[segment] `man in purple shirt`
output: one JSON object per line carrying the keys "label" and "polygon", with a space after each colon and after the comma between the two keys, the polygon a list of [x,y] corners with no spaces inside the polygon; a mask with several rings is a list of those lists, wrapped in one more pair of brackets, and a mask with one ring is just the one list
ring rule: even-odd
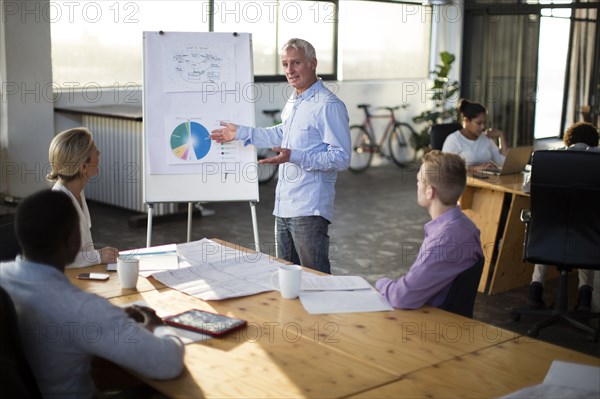
{"label": "man in purple shirt", "polygon": [[407,274],[396,280],[382,278],[376,282],[376,289],[385,296],[392,306],[403,309],[415,309],[427,304],[436,307],[441,306],[446,298],[453,280],[463,271],[476,264],[483,256],[479,230],[474,224],[461,210],[457,203],[466,185],[466,169],[464,160],[455,154],[432,151],[425,155],[417,176],[417,201],[420,206],[427,209],[432,219],[424,226],[425,236],[416,259]]}

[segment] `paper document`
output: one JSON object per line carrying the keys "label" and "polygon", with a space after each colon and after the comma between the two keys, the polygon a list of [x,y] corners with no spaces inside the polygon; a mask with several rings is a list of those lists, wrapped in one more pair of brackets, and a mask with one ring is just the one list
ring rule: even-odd
{"label": "paper document", "polygon": [[[119,252],[119,257],[130,257],[139,259],[139,276],[148,277],[159,271],[178,269],[179,267],[177,253],[177,244],[168,244],[159,246],[135,249]],[[116,263],[107,265],[107,271],[116,271],[117,267]]]}
{"label": "paper document", "polygon": [[600,367],[595,367],[591,366],[554,360],[545,378],[543,383],[570,387],[595,392],[600,394]]}
{"label": "paper document", "polygon": [[217,300],[245,296],[273,290],[271,282],[271,275],[278,269],[279,263],[267,255],[260,253],[248,253],[224,246],[213,241],[205,239],[199,241],[178,245],[177,251],[180,258],[179,269],[154,273],[153,277],[169,287],[204,300]]}
{"label": "paper document", "polygon": [[157,246],[153,247],[143,248],[128,250],[119,252],[119,256],[125,256],[129,255],[137,257],[148,255],[171,254],[177,253],[177,244],[168,244],[166,245]]}
{"label": "paper document", "polygon": [[325,291],[348,290],[353,290],[372,289],[372,287],[363,277],[357,276],[321,276],[310,273],[303,273],[302,278],[302,284],[301,289],[304,291]]}
{"label": "paper document", "polygon": [[598,399],[600,394],[600,367],[591,366],[554,360],[547,373],[543,383],[527,387],[502,397],[501,399],[545,398],[578,399]]}
{"label": "paper document", "polygon": [[178,257],[175,253],[171,255],[160,255],[142,256],[139,261],[139,275],[144,277],[148,277],[160,271],[179,269]]}
{"label": "paper document", "polygon": [[364,312],[391,311],[393,308],[382,295],[374,290],[340,291],[329,291],[301,292],[299,297],[306,311],[311,314],[324,314],[347,313]]}

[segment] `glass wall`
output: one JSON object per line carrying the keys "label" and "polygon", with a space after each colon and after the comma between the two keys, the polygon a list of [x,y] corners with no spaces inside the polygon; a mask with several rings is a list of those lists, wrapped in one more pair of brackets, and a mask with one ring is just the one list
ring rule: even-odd
{"label": "glass wall", "polygon": [[116,89],[142,84],[142,31],[208,31],[208,19],[206,15],[207,1],[179,1],[163,0],[141,1],[79,1],[51,1],[49,7],[41,15],[47,17],[51,23],[53,79],[57,88],[82,89],[89,87],[111,87]]}
{"label": "glass wall", "polygon": [[254,62],[255,75],[260,76],[282,75],[279,54],[280,47],[291,38],[298,37],[309,41],[315,48],[318,60],[318,74],[335,76],[334,50],[336,38],[335,32],[336,26],[336,4],[332,1],[309,1],[285,0],[283,1],[219,1],[215,2],[214,30],[218,32],[251,32],[253,40]]}
{"label": "glass wall", "polygon": [[430,40],[432,18],[431,7],[425,7],[419,4],[399,4],[384,2],[345,0],[340,3],[340,46],[341,76],[343,80],[366,79],[423,78],[428,76]]}
{"label": "glass wall", "polygon": [[538,64],[537,87],[534,138],[557,137],[561,132],[561,118],[563,106],[565,79],[564,78],[566,71],[570,29],[571,9],[542,9],[542,15],[540,23],[540,38],[538,52]]}
{"label": "glass wall", "polygon": [[313,1],[303,0],[202,0],[80,1],[50,1],[43,13],[51,23],[53,77],[56,88],[81,89],[92,86],[116,89],[142,85],[142,31],[208,32],[211,28],[216,32],[251,32],[253,37],[254,71],[257,80],[282,79],[282,72],[278,53],[282,45],[292,37],[304,38],[316,46],[319,75],[325,78],[351,80],[372,79],[422,78],[428,75],[431,22],[431,7],[386,1],[330,0]]}

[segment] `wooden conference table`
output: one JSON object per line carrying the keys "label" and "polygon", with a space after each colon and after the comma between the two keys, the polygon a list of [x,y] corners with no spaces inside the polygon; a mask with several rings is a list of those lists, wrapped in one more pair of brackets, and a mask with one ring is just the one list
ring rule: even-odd
{"label": "wooden conference table", "polygon": [[[543,342],[434,308],[425,307],[420,310],[321,315],[310,315],[304,309],[299,299],[291,300],[282,299],[277,291],[221,301],[206,302],[166,287],[152,278],[140,278],[137,290],[121,290],[115,273],[107,282],[76,280],[77,268],[66,271],[73,282],[85,290],[109,298],[115,305],[143,300],[162,316],[194,308],[220,313],[248,320],[248,327],[225,337],[186,345],[185,370],[179,378],[167,381],[143,380],[159,391],[172,398],[228,397],[374,397],[497,397],[542,381],[552,361],[559,360],[595,365],[599,365],[599,359]],[[104,271],[104,266],[98,265],[85,271]]]}
{"label": "wooden conference table", "polygon": [[[460,201],[462,209],[477,226],[481,232],[481,241],[485,258],[485,263],[478,291],[483,293],[495,294],[530,284],[533,271],[533,265],[522,260],[525,231],[525,224],[520,221],[520,213],[522,209],[528,209],[530,205],[529,194],[522,191],[522,173],[503,176],[491,176],[487,179],[474,178],[470,175],[467,179],[467,185]],[[556,275],[554,269],[549,277]]]}

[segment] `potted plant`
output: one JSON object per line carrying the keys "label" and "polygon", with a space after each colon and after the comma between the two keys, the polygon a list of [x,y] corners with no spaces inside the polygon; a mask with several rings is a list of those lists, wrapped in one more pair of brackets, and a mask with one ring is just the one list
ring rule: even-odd
{"label": "potted plant", "polygon": [[430,133],[431,125],[450,122],[458,120],[458,114],[456,108],[448,101],[459,91],[459,86],[458,81],[449,79],[449,75],[452,65],[455,60],[455,55],[445,51],[440,53],[441,63],[436,65],[436,69],[430,72],[434,76],[433,85],[431,88],[432,94],[431,99],[433,103],[433,108],[425,111],[413,118],[413,122],[419,124],[423,124],[423,128],[415,135],[412,138],[414,148],[418,151],[422,149],[426,153],[430,148]]}

